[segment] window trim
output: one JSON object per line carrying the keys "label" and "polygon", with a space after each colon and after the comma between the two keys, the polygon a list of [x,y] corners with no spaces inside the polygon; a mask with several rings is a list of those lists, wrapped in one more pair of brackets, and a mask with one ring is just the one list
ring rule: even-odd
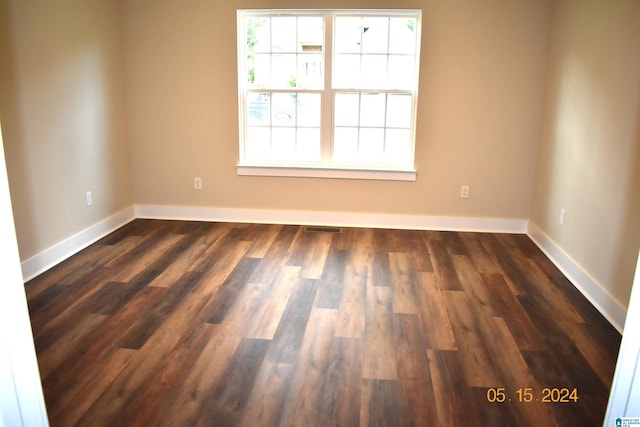
{"label": "window trim", "polygon": [[[238,51],[239,160],[236,166],[238,176],[304,177],[404,181],[416,181],[415,156],[420,63],[422,11],[417,9],[243,9],[237,9],[237,30]],[[244,19],[249,16],[261,16],[267,17],[282,16],[323,16],[325,28],[323,56],[324,60],[324,89],[293,89],[296,93],[321,92],[321,138],[320,147],[322,159],[331,158],[333,154],[335,93],[353,91],[362,93],[369,92],[404,92],[411,93],[413,98],[411,115],[410,144],[408,151],[409,158],[406,165],[374,163],[353,165],[322,160],[317,162],[255,161],[246,159],[247,116],[245,118],[247,98],[246,94],[259,89],[249,89],[239,74],[246,69],[245,32]],[[364,89],[334,88],[332,84],[335,36],[334,27],[337,16],[355,16],[414,17],[416,21],[415,72],[415,85],[411,90]],[[278,92],[276,88],[264,88],[264,92]]]}
{"label": "window trim", "polygon": [[287,166],[283,165],[253,164],[244,163],[237,165],[237,175],[242,176],[298,177],[309,178],[322,178],[345,179],[368,180],[403,181],[416,181],[417,173],[415,170],[403,169],[387,169],[347,167],[319,166],[309,167],[293,165]]}

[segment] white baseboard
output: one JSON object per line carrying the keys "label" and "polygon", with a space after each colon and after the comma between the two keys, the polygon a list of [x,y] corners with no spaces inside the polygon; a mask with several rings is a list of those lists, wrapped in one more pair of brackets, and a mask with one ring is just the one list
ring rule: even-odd
{"label": "white baseboard", "polygon": [[567,278],[598,310],[621,334],[623,330],[626,316],[626,309],[615,299],[610,294],[603,285],[589,275],[585,269],[579,264],[556,243],[549,237],[534,223],[530,222],[528,226],[527,234],[534,242],[545,254],[560,270]]}
{"label": "white baseboard", "polygon": [[73,255],[106,235],[125,224],[135,219],[135,208],[131,206],[69,237],[49,248],[26,260],[21,263],[23,278],[25,282],[37,276]]}
{"label": "white baseboard", "polygon": [[515,233],[526,233],[528,220],[523,219],[512,219],[430,216],[370,213],[335,212],[319,211],[299,211],[197,207],[189,207],[157,205],[136,205],[135,210],[137,218],[158,219],[168,219],[252,223],[317,225],[334,226],[405,229]]}

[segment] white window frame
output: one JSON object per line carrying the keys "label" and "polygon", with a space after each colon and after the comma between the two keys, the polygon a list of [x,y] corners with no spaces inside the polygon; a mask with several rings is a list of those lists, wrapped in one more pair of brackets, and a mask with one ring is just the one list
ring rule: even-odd
{"label": "white window frame", "polygon": [[[412,181],[416,180],[417,173],[414,166],[416,121],[419,79],[421,36],[421,10],[401,9],[395,10],[379,9],[373,10],[237,10],[238,48],[239,151],[239,161],[237,165],[237,175],[250,176],[304,177]],[[322,160],[318,162],[284,162],[252,161],[246,160],[245,147],[247,124],[245,115],[247,111],[247,100],[246,95],[251,90],[247,86],[245,73],[246,67],[245,17],[260,16],[324,16],[324,88],[320,90],[295,88],[291,90],[282,90],[266,88],[264,92],[294,92],[321,93],[321,142]],[[356,88],[334,89],[332,84],[334,49],[334,23],[337,16],[407,17],[416,19],[415,76],[415,86],[409,90],[391,90],[372,88]],[[410,136],[409,159],[405,164],[396,164],[392,165],[377,163],[340,164],[331,161],[334,141],[334,100],[336,92],[385,93],[407,93],[412,95],[412,103]]]}

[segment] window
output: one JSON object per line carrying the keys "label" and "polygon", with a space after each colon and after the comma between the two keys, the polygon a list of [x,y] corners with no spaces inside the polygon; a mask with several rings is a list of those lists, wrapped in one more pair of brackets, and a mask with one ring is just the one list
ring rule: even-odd
{"label": "window", "polygon": [[319,176],[415,180],[414,159],[415,122],[418,81],[421,12],[411,10],[271,11],[238,11],[239,114],[240,118],[240,159],[238,170],[240,174]]}

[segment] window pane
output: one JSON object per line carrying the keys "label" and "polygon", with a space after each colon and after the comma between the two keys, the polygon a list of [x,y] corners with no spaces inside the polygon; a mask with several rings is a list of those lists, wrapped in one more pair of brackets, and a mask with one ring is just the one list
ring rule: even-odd
{"label": "window pane", "polygon": [[297,38],[296,23],[296,17],[274,17],[271,21],[272,26],[271,31],[272,40],[271,47],[272,52],[296,52],[296,42]]}
{"label": "window pane", "polygon": [[297,78],[295,87],[311,89],[322,89],[324,84],[323,67],[323,58],[322,54],[302,54],[298,56],[298,67]]}
{"label": "window pane", "polygon": [[295,128],[274,128],[272,130],[272,158],[276,160],[291,160],[295,159],[296,145],[296,133]]}
{"label": "window pane", "polygon": [[298,52],[322,52],[324,43],[324,22],[322,17],[298,17]]}
{"label": "window pane", "polygon": [[297,156],[300,160],[307,161],[321,161],[321,150],[320,129],[316,128],[299,128],[297,131]]}
{"label": "window pane", "polygon": [[358,82],[360,79],[360,55],[343,54],[335,55],[334,63],[333,86],[337,88],[354,88],[359,86]]}
{"label": "window pane", "polygon": [[361,104],[360,123],[361,126],[384,127],[385,119],[385,102],[386,94],[362,94]]}
{"label": "window pane", "polygon": [[359,122],[359,93],[336,93],[335,98],[335,108],[334,121],[336,126],[358,126]]}
{"label": "window pane", "polygon": [[269,157],[270,149],[270,135],[271,131],[269,127],[248,127],[245,151],[245,157],[250,160],[263,160]]}
{"label": "window pane", "polygon": [[296,71],[296,54],[278,54],[271,56],[272,62],[272,73],[271,86],[277,88],[284,88],[295,87]]}
{"label": "window pane", "polygon": [[405,128],[410,128],[411,124],[412,97],[411,95],[397,94],[389,94],[387,101],[387,117],[386,124],[388,127]]}
{"label": "window pane", "polygon": [[264,88],[269,86],[271,82],[271,56],[268,54],[255,54],[253,68],[250,67],[248,71],[249,76],[248,78],[250,83],[254,83],[254,86],[257,87]]}
{"label": "window pane", "polygon": [[334,48],[335,52],[340,53],[361,53],[362,33],[362,18],[358,17],[337,17],[335,20],[335,24],[334,35],[335,33]]}
{"label": "window pane", "polygon": [[362,51],[365,53],[387,53],[388,49],[388,17],[368,17],[363,19],[362,30]]}
{"label": "window pane", "polygon": [[400,55],[402,56],[389,56],[389,88],[399,88],[410,89],[416,84],[414,83],[415,77],[415,66],[414,57],[412,56]]}
{"label": "window pane", "polygon": [[297,110],[298,114],[297,119],[297,125],[307,127],[320,127],[321,123],[321,95],[314,93],[310,94],[306,93],[301,93],[297,95]]}
{"label": "window pane", "polygon": [[270,19],[266,17],[254,17],[248,19],[246,23],[246,39],[248,51],[249,53],[256,52],[270,52]]}
{"label": "window pane", "polygon": [[408,162],[410,159],[409,155],[410,143],[410,131],[407,129],[387,129],[386,133],[385,150],[385,161],[392,163],[402,164]]}
{"label": "window pane", "polygon": [[252,92],[247,94],[248,126],[270,125],[270,93],[258,93]]}
{"label": "window pane", "polygon": [[344,163],[345,162],[354,162],[357,160],[358,150],[358,128],[336,128],[334,135],[334,148],[333,157],[335,161]]}
{"label": "window pane", "polygon": [[383,160],[384,144],[384,129],[368,128],[361,128],[360,133],[359,156],[359,161],[370,162],[379,162]]}
{"label": "window pane", "polygon": [[387,78],[387,55],[362,55],[362,72],[361,81],[358,87],[371,88],[385,88],[388,86],[386,82]]}
{"label": "window pane", "polygon": [[296,93],[272,93],[272,100],[271,108],[272,112],[272,124],[275,126],[295,126],[296,100]]}
{"label": "window pane", "polygon": [[389,52],[399,54],[415,54],[416,38],[416,18],[391,18],[390,27]]}

